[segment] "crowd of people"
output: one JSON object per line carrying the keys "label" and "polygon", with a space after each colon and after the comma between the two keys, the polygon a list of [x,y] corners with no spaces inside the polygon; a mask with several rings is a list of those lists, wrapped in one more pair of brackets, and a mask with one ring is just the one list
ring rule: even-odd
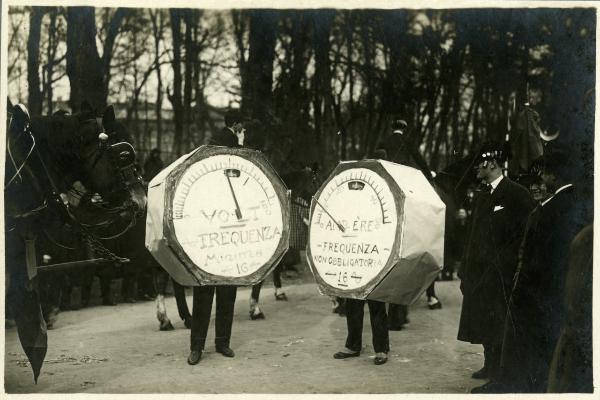
{"label": "crowd of people", "polygon": [[[488,393],[566,391],[591,391],[591,265],[592,245],[591,218],[579,189],[569,178],[571,160],[564,150],[547,146],[544,156],[533,163],[531,173],[516,182],[506,174],[505,166],[508,156],[505,145],[487,142],[480,148],[472,163],[476,176],[463,204],[453,211],[459,239],[453,238],[452,247],[464,248],[458,272],[463,298],[457,340],[483,345],[484,362],[481,369],[472,374],[472,378],[489,380],[484,384],[472,389],[472,393]],[[362,350],[362,333],[365,302],[369,308],[376,365],[386,364],[389,350],[389,330],[401,330],[408,321],[408,305],[384,304],[378,301],[334,298],[334,311],[346,316],[348,333],[344,347],[333,355],[336,360],[359,356]],[[216,295],[215,340],[216,351],[227,357],[235,357],[230,345],[237,286],[198,286],[193,288],[193,309],[191,319],[190,351],[187,361],[191,366],[200,362],[206,342],[213,300]],[[89,305],[91,283],[95,275],[100,276],[103,304],[116,304],[111,282],[115,277],[114,266],[92,270],[58,273],[46,278],[47,297],[45,314],[50,328],[57,308],[72,309]],[[372,156],[417,168],[432,182],[435,176],[407,135],[408,123],[395,119],[392,133],[383,140]],[[124,283],[122,297],[129,302],[152,298],[157,294],[150,275],[135,265],[135,259],[131,266],[120,266]],[[232,147],[248,146],[252,140],[246,133],[245,120],[237,110],[225,114],[225,127],[214,135],[209,144]],[[306,225],[309,219],[307,198],[295,197],[297,242],[292,244],[289,255],[293,258],[306,246]],[[159,151],[154,149],[144,164],[144,180],[149,181],[164,167]],[[265,315],[259,304],[262,282],[251,290],[249,315],[252,320],[264,319]],[[273,271],[276,300],[287,301],[280,278],[285,259]],[[442,309],[442,303],[436,294],[434,281],[427,290],[428,305],[431,310]],[[51,258],[46,255],[45,262],[60,262],[60,257]],[[75,295],[80,300],[73,302],[73,287],[82,292]]]}
{"label": "crowd of people", "polygon": [[[463,300],[458,335],[458,340],[484,345],[484,366],[471,376],[477,379],[488,379],[487,383],[472,389],[472,393],[542,393],[548,391],[591,391],[591,312],[584,317],[580,311],[565,307],[565,302],[569,302],[568,292],[589,302],[578,306],[585,308],[591,307],[591,287],[585,284],[586,277],[578,276],[572,287],[567,287],[567,277],[570,268],[581,269],[583,265],[569,266],[569,249],[575,237],[593,219],[587,214],[583,195],[569,179],[570,165],[569,155],[561,149],[549,146],[530,176],[523,181],[529,186],[529,190],[505,176],[502,169],[507,156],[504,146],[485,144],[475,162],[477,178],[485,183],[485,188],[476,196],[466,250],[460,273]],[[558,338],[567,330],[572,314],[578,314],[576,331],[590,341],[572,345],[569,351],[580,354],[581,364],[565,365],[564,358],[557,349]],[[571,259],[579,259],[575,264],[592,262],[591,247],[585,254],[571,252]],[[565,374],[573,374],[573,369],[577,369],[578,388],[573,386],[564,379]],[[550,367],[554,357],[556,366],[551,374]]]}

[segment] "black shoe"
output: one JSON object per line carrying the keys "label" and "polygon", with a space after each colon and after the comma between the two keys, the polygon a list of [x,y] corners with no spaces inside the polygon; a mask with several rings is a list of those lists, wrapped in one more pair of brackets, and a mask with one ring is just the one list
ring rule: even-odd
{"label": "black shoe", "polygon": [[[432,310],[439,309],[443,308],[442,307],[442,304],[437,297],[432,297],[428,299],[428,308]],[[435,302],[432,302],[433,299],[435,299]]]}
{"label": "black shoe", "polygon": [[282,293],[275,294],[275,297],[276,301],[288,301],[288,299],[285,293],[282,292]]}
{"label": "black shoe", "polygon": [[387,356],[387,354],[384,354],[384,356],[376,356],[374,359],[374,364],[377,365],[381,365],[386,363],[388,359]]}
{"label": "black shoe", "polygon": [[184,325],[187,329],[191,329],[192,323],[192,317],[190,316],[183,319],[184,323]]}
{"label": "black shoe", "polygon": [[250,314],[251,321],[252,320],[265,319],[265,315],[264,314],[262,311],[257,314],[256,314],[251,311]]}
{"label": "black shoe", "polygon": [[488,372],[486,367],[484,366],[479,370],[473,373],[471,376],[474,379],[487,379],[488,377]]}
{"label": "black shoe", "polygon": [[190,365],[194,365],[198,364],[201,358],[202,352],[201,350],[192,350],[189,355],[187,359],[187,363]]}
{"label": "black shoe", "polygon": [[479,387],[472,388],[470,392],[474,394],[488,394],[509,393],[510,391],[508,387],[501,383],[491,381]]}
{"label": "black shoe", "polygon": [[388,330],[391,331],[400,331],[404,329],[404,325],[403,324],[399,324],[393,323],[395,324],[388,324]]}
{"label": "black shoe", "polygon": [[234,358],[235,354],[233,350],[231,348],[227,347],[217,347],[216,350],[216,352],[221,353],[223,356],[232,358],[233,356]]}
{"label": "black shoe", "polygon": [[174,330],[174,328],[170,320],[166,319],[168,320],[162,321],[160,321],[159,330],[162,331],[170,331]]}
{"label": "black shoe", "polygon": [[355,352],[349,353],[341,351],[334,354],[334,359],[344,359],[354,357],[358,357],[360,354],[360,352]]}
{"label": "black shoe", "polygon": [[333,313],[337,313],[340,316],[346,316],[346,310],[344,305],[340,304],[333,309]]}

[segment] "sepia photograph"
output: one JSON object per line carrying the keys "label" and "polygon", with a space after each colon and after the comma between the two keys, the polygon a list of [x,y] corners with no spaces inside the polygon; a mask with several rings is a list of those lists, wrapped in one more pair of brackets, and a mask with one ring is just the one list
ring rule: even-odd
{"label": "sepia photograph", "polygon": [[4,116],[3,260],[4,266],[3,396],[65,394],[314,395],[429,394],[498,395],[595,392],[593,374],[593,252],[597,3],[584,1],[476,2],[257,2],[99,2],[10,0],[2,2],[0,49],[0,115]]}

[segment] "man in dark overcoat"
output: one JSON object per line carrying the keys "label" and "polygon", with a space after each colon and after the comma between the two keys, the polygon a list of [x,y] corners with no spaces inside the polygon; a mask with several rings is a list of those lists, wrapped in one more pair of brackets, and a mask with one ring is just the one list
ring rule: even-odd
{"label": "man in dark overcoat", "polygon": [[[216,351],[227,357],[234,357],[234,352],[230,347],[230,343],[237,287],[230,285],[215,286],[210,284],[203,286],[195,286],[193,290],[193,305],[191,331],[190,355],[187,360],[188,364],[193,365],[197,364],[200,360],[205,343],[211,314],[213,299],[216,293],[215,342]],[[243,118],[238,110],[229,110],[225,115],[225,127],[212,137],[209,144],[218,146],[241,147],[244,142]]]}
{"label": "man in dark overcoat", "polygon": [[563,150],[554,150],[545,153],[542,177],[552,196],[541,203],[529,216],[513,290],[505,330],[505,341],[502,353],[507,375],[504,379],[507,384],[513,385],[514,391],[540,393],[546,392],[549,368],[565,317],[564,312],[565,284],[568,267],[569,246],[577,233],[589,222],[581,196],[575,186],[571,184],[567,176],[570,168],[569,156]]}
{"label": "man in dark overcoat", "polygon": [[504,176],[501,166],[507,157],[500,145],[488,143],[483,146],[476,162],[477,178],[488,184],[489,190],[483,192],[475,201],[471,230],[465,256],[464,264],[459,274],[463,299],[458,336],[458,340],[484,345],[484,365],[482,369],[473,374],[474,378],[489,378],[491,382],[473,389],[472,393],[492,393],[505,391],[499,382],[500,372],[500,359],[505,317],[513,280],[517,265],[519,246],[522,240],[527,216],[534,207],[534,203],[527,189]]}

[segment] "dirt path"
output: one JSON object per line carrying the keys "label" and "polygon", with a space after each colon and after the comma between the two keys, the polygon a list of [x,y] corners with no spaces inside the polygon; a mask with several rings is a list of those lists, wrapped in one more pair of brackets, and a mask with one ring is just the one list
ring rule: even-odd
{"label": "dirt path", "polygon": [[241,288],[238,292],[231,347],[237,352],[232,360],[214,352],[214,321],[211,322],[206,350],[200,363],[193,367],[186,364],[189,345],[189,332],[177,318],[174,298],[167,298],[167,308],[177,330],[169,332],[158,332],[154,303],[121,304],[115,307],[97,307],[61,313],[55,329],[49,332],[49,349],[38,385],[33,384],[32,375],[18,342],[15,328],[6,331],[5,362],[5,390],[9,393],[336,393],[466,393],[472,387],[484,383],[470,378],[470,374],[482,365],[482,348],[455,340],[461,299],[457,281],[440,282],[435,286],[444,306],[441,310],[428,310],[424,296],[410,309],[410,323],[404,331],[390,333],[391,349],[389,362],[382,366],[373,366],[371,336],[366,310],[362,357],[335,361],[331,355],[343,347],[346,331],[345,319],[331,312],[329,298],[319,295],[315,283],[293,283],[283,280],[289,302],[275,302],[272,286],[264,287],[261,296],[267,320],[251,321],[248,317],[249,288]]}

